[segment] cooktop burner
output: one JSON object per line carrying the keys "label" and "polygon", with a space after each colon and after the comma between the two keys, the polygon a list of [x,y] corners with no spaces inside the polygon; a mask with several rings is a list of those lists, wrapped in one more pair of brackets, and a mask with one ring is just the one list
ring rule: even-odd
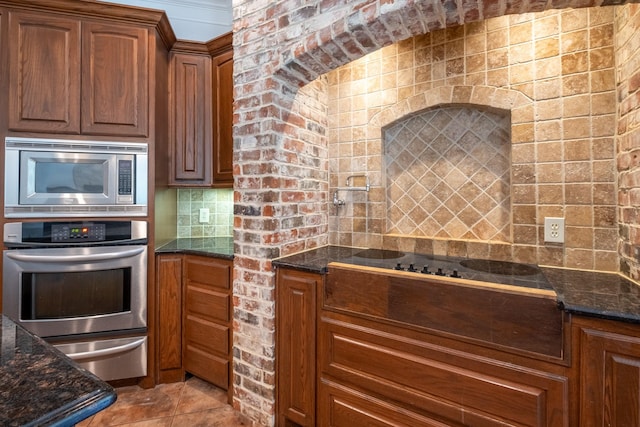
{"label": "cooktop burner", "polygon": [[553,290],[553,289],[538,266],[530,264],[524,264],[505,261],[426,255],[389,250],[366,249],[355,253],[351,256],[341,260],[341,262],[365,266],[391,269],[419,274],[441,276],[466,279],[484,282],[512,285],[532,288]]}

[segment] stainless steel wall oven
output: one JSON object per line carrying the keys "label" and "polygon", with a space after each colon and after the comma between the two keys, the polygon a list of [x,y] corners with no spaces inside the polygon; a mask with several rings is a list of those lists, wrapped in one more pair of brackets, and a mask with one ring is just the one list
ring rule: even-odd
{"label": "stainless steel wall oven", "polygon": [[6,223],[4,230],[3,273],[3,313],[37,335],[50,342],[83,366],[105,380],[111,380],[144,376],[147,372],[147,227],[146,221],[78,221],[74,222],[40,222]]}

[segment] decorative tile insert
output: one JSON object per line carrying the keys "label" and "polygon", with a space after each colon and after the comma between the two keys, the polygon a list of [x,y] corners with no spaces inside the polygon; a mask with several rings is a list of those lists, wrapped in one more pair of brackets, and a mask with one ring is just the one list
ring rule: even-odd
{"label": "decorative tile insert", "polygon": [[511,151],[510,130],[511,126],[510,113],[503,111],[489,111],[470,106],[451,106],[428,110],[400,121],[385,129],[384,134],[387,204],[387,232],[405,235],[511,242],[510,155]]}

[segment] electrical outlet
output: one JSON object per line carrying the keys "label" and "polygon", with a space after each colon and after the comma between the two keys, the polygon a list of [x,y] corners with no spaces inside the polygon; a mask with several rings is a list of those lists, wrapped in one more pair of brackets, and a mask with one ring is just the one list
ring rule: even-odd
{"label": "electrical outlet", "polygon": [[209,209],[207,208],[200,208],[199,213],[199,222],[202,223],[209,223]]}
{"label": "electrical outlet", "polygon": [[544,242],[564,243],[564,218],[550,217],[545,217],[544,222]]}

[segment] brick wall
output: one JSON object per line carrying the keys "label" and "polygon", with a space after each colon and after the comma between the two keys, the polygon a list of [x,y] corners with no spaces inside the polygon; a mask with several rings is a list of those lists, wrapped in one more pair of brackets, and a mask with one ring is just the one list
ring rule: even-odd
{"label": "brick wall", "polygon": [[[507,1],[465,2],[393,2],[385,0],[362,0],[346,2],[337,0],[301,1],[233,0],[235,104],[234,123],[234,237],[236,253],[234,275],[234,406],[260,425],[273,425],[275,409],[274,277],[271,259],[328,243],[329,144],[328,133],[329,84],[324,74],[386,46],[414,36],[465,23],[509,14],[540,11],[551,6],[549,2]],[[524,125],[517,131],[525,140],[530,132],[554,133],[559,131],[556,123],[551,120],[547,126]],[[596,3],[577,1],[554,1],[554,7],[586,7]],[[579,120],[566,130],[584,129]],[[550,71],[547,67],[541,67],[540,72]]]}
{"label": "brick wall", "polygon": [[618,119],[618,161],[619,183],[618,200],[619,208],[621,271],[635,279],[640,280],[640,139],[640,52],[638,48],[640,27],[640,9],[637,4],[616,8],[616,37],[617,80]]}

